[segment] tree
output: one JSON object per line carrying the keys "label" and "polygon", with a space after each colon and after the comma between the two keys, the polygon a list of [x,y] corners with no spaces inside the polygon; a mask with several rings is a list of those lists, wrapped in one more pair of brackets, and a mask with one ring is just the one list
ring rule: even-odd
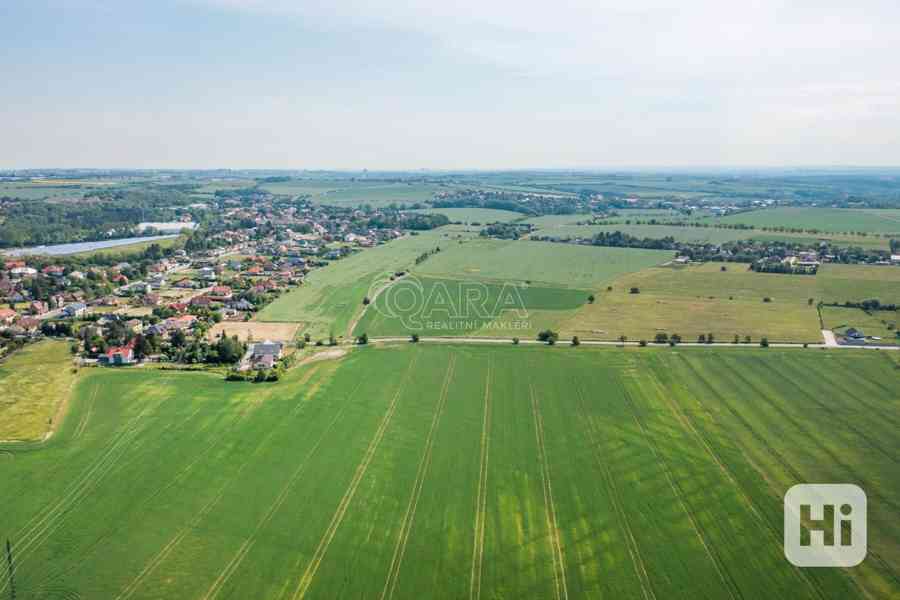
{"label": "tree", "polygon": [[708,333],[706,338],[707,342],[705,343],[710,344],[714,343],[714,337],[712,333]]}
{"label": "tree", "polygon": [[744,339],[744,343],[748,344],[752,342],[751,337],[752,336],[746,335]]}
{"label": "tree", "polygon": [[629,293],[632,294],[639,294],[640,292],[639,288],[637,287],[631,287]]}
{"label": "tree", "polygon": [[702,344],[706,343],[706,335],[704,334],[700,334],[697,341]]}
{"label": "tree", "polygon": [[681,343],[682,339],[680,335],[676,333],[675,333],[671,335],[670,340],[672,342],[675,344]]}
{"label": "tree", "polygon": [[304,337],[304,341],[307,343],[310,343],[311,339],[311,337],[309,333],[305,333],[303,337]]}
{"label": "tree", "polygon": [[620,335],[618,339],[620,343],[624,344],[627,340],[629,338],[623,334],[624,335]]}
{"label": "tree", "polygon": [[654,338],[655,343],[667,343],[669,339],[669,337],[667,333],[663,332],[660,332],[655,335],[655,340]]}
{"label": "tree", "polygon": [[595,298],[594,294],[590,294],[588,297],[588,303],[593,304],[595,300]]}
{"label": "tree", "polygon": [[770,347],[769,346],[769,342],[767,338],[768,337],[762,337],[760,341],[760,346],[764,348]]}
{"label": "tree", "polygon": [[537,337],[538,341],[546,342],[547,344],[552,345],[555,343],[558,338],[558,333],[548,329],[540,332]]}
{"label": "tree", "polygon": [[725,272],[727,271],[727,267],[724,265],[722,265],[720,269],[721,272]]}
{"label": "tree", "polygon": [[576,335],[575,337],[574,335],[571,341],[571,346],[579,346],[580,344],[580,340],[578,336]]}
{"label": "tree", "polygon": [[740,339],[738,334],[735,334],[733,340],[733,344],[738,344],[740,343]]}
{"label": "tree", "polygon": [[411,336],[411,340],[409,340],[413,343],[415,343],[419,342],[419,338],[420,340],[418,333],[413,333]]}
{"label": "tree", "polygon": [[771,303],[772,301],[771,297],[764,297],[763,300],[764,303]]}
{"label": "tree", "polygon": [[646,347],[648,344],[647,340],[642,339],[638,341],[640,347]]}
{"label": "tree", "polygon": [[365,298],[364,296],[363,302],[362,300],[363,305],[369,305],[371,301],[370,300],[368,296],[366,296]]}
{"label": "tree", "polygon": [[521,340],[517,337],[514,337],[512,340],[513,345],[519,345],[520,341]]}
{"label": "tree", "polygon": [[357,342],[360,345],[366,345],[368,342],[368,338],[367,333],[364,332],[358,337]]}
{"label": "tree", "polygon": [[814,302],[814,300],[813,298],[809,298],[808,301],[808,306],[812,306]]}

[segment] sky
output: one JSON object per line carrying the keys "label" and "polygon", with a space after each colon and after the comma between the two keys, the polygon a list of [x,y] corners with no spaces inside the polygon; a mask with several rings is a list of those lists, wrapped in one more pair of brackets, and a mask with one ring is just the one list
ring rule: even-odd
{"label": "sky", "polygon": [[0,168],[242,168],[411,170],[759,166],[900,166],[900,3],[895,0],[492,0],[334,0],[310,2],[306,0],[2,0],[0,14]]}

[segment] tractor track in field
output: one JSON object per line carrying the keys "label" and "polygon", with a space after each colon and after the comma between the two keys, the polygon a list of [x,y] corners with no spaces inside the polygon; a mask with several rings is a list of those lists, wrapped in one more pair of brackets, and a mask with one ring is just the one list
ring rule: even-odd
{"label": "tractor track in field", "polygon": [[491,423],[491,387],[493,372],[493,359],[490,361],[485,382],[484,409],[480,447],[481,451],[478,490],[476,501],[473,548],[473,556],[470,577],[470,600],[480,600],[485,531],[486,527],[487,483],[488,478],[489,450]]}
{"label": "tractor track in field", "polygon": [[73,439],[78,439],[83,434],[92,415],[96,401],[97,393],[99,389],[99,384],[95,384],[91,397],[89,400],[87,408],[84,414],[78,424],[73,434]]}
{"label": "tractor track in field", "polygon": [[711,561],[730,597],[734,600],[743,600],[743,595],[721,558],[707,540],[708,536],[692,508],[686,500],[686,495],[674,475],[668,461],[659,449],[654,437],[647,431],[636,405],[630,393],[623,385],[621,389],[628,405],[643,437],[654,457],[661,464],[668,483],[679,503],[690,521],[695,532],[708,557]]}
{"label": "tractor track in field", "polygon": [[546,449],[543,427],[543,419],[540,412],[539,401],[533,385],[529,384],[532,411],[539,457],[541,465],[542,482],[545,504],[545,510],[551,545],[554,567],[555,597],[559,600],[568,599],[568,592],[565,568],[565,558],[562,547],[555,505],[553,497],[549,460]]}
{"label": "tractor track in field", "polygon": [[[852,424],[849,420],[845,420],[842,424],[874,450],[880,453],[892,462],[896,464],[900,461],[894,453],[890,452]],[[802,386],[796,384],[792,378],[788,377],[774,365],[767,366],[771,371],[779,375],[779,378],[786,381],[803,396],[807,398],[821,410],[826,412],[830,409],[826,404],[822,403],[817,397]]]}
{"label": "tractor track in field", "polygon": [[[689,413],[683,413],[677,403],[671,403],[667,399],[666,403],[670,411],[695,437],[726,478],[738,492],[746,505],[757,520],[770,535],[771,541],[778,546],[784,542],[780,533],[764,515],[748,493],[740,483],[737,477],[715,451],[709,439],[694,424]],[[797,482],[805,481],[791,464],[756,432],[748,422],[738,415],[737,411],[725,401],[723,395],[682,355],[681,360],[710,393],[720,401],[732,415],[737,417],[739,421],[785,469],[789,473],[798,475]],[[815,579],[808,576],[802,569],[794,567],[794,572],[823,600],[827,597],[819,582]],[[706,406],[700,403],[707,415],[715,422]],[[668,391],[660,390],[661,397],[668,398]],[[661,384],[657,383],[655,387],[659,388]]]}
{"label": "tractor track in field", "polygon": [[[827,369],[821,369],[821,362],[815,361],[813,368],[817,375],[829,385],[839,390],[848,397],[852,397],[867,410],[873,414],[877,415],[877,419],[889,424],[896,430],[900,429],[900,422],[892,418],[888,415],[871,404],[863,400],[862,396],[853,394],[852,391],[839,382],[834,380],[827,371]],[[870,384],[883,392],[889,397],[893,396],[897,393],[885,387],[878,381],[865,378],[858,378],[854,381],[861,385]],[[889,361],[891,361],[890,356],[886,354],[881,354]]]}
{"label": "tractor track in field", "polygon": [[[163,404],[162,400],[155,405],[147,407],[129,420],[117,437],[107,446],[106,450],[85,469],[76,481],[70,484],[67,492],[54,504],[43,512],[32,517],[15,536],[16,543],[13,547],[16,553],[17,559],[12,575],[19,570],[28,556],[38,550],[56,530],[61,524],[66,514],[86,497],[114,468],[131,447],[134,440],[146,425],[142,426],[142,418]],[[8,579],[0,583],[0,593],[6,590]]]}
{"label": "tractor track in field", "polygon": [[393,418],[397,406],[411,376],[418,358],[418,353],[415,353],[409,363],[399,386],[369,444],[335,512],[301,578],[293,595],[294,600],[299,600],[305,597],[338,529],[341,524],[361,482],[367,471]]}
{"label": "tractor track in field", "polygon": [[622,506],[622,500],[608,464],[600,456],[597,450],[599,443],[595,435],[594,427],[587,415],[584,396],[581,386],[577,384],[576,388],[578,399],[577,409],[579,418],[585,424],[585,430],[595,458],[603,473],[605,485],[626,541],[626,545],[645,600],[656,600],[656,596],[644,561],[629,521],[627,514]]}
{"label": "tractor track in field", "polygon": [[[342,404],[333,418],[322,432],[313,446],[307,453],[298,465],[282,488],[280,492],[256,526],[250,537],[244,542],[235,556],[213,585],[204,596],[204,600],[211,600],[216,597],[235,571],[239,568],[244,559],[255,544],[261,531],[271,520],[284,504],[288,496],[302,476],[309,462],[317,453],[322,444],[330,434],[334,427],[344,415],[347,404]],[[361,385],[361,381],[350,395],[355,393]]]}
{"label": "tractor track in field", "polygon": [[386,582],[381,595],[381,600],[393,598],[408,541],[414,522],[418,504],[430,466],[433,452],[435,435],[440,423],[445,407],[450,385],[454,374],[456,359],[456,355],[451,355],[437,405],[426,440],[425,447],[418,469],[407,509],[403,519],[397,542]]}
{"label": "tractor track in field", "polygon": [[[780,417],[790,423],[796,430],[800,432],[825,454],[833,464],[838,465],[845,472],[852,475],[856,472],[843,461],[830,449],[821,442],[819,436],[815,436],[807,427],[771,400],[768,394],[763,393],[757,384],[747,378],[737,369],[733,369],[735,376],[751,389],[764,399],[767,405],[777,412]],[[856,478],[869,490],[869,494],[876,497],[885,505],[891,507],[896,513],[900,513],[900,506],[875,491],[877,487],[869,485],[868,481],[857,474]],[[762,366],[771,372],[775,370],[763,363]]]}

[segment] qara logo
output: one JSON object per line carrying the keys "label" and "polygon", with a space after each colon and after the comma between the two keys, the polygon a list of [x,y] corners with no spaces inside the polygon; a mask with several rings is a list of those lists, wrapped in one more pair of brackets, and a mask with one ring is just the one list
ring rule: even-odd
{"label": "qara logo", "polygon": [[860,487],[850,484],[800,484],[790,488],[784,498],[784,549],[786,558],[793,564],[800,567],[852,567],[862,563],[867,553],[867,497]]}

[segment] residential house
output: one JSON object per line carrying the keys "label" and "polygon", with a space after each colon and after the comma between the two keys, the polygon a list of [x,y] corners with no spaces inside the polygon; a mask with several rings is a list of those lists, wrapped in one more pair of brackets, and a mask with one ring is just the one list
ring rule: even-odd
{"label": "residential house", "polygon": [[16,278],[22,278],[29,277],[33,276],[37,274],[37,270],[33,268],[29,267],[18,267],[10,270],[11,275]]}
{"label": "residential house", "polygon": [[222,302],[230,300],[233,296],[232,289],[227,286],[215,286],[205,295],[212,300]]}
{"label": "residential house", "polygon": [[104,354],[98,357],[99,364],[110,366],[114,366],[132,364],[135,362],[133,348],[133,343],[124,346],[111,348]]}
{"label": "residential house", "polygon": [[131,333],[136,334],[142,333],[143,329],[143,322],[139,319],[132,319],[124,322],[125,329]]}
{"label": "residential house", "polygon": [[63,307],[62,311],[65,316],[70,317],[76,318],[84,315],[87,308],[85,304],[80,302],[74,302]]}
{"label": "residential house", "polygon": [[274,342],[267,340],[263,342],[254,344],[251,351],[250,363],[252,368],[261,369],[266,369],[274,367],[275,362],[283,356],[283,342]]}
{"label": "residential house", "polygon": [[46,302],[40,301],[32,301],[29,306],[29,310],[30,314],[35,315],[40,315],[48,312],[48,306]]}
{"label": "residential house", "polygon": [[5,325],[10,325],[15,322],[19,315],[16,311],[8,308],[0,308],[0,324]]}
{"label": "residential house", "polygon": [[160,295],[153,293],[146,293],[141,299],[142,306],[155,307],[160,305]]}

